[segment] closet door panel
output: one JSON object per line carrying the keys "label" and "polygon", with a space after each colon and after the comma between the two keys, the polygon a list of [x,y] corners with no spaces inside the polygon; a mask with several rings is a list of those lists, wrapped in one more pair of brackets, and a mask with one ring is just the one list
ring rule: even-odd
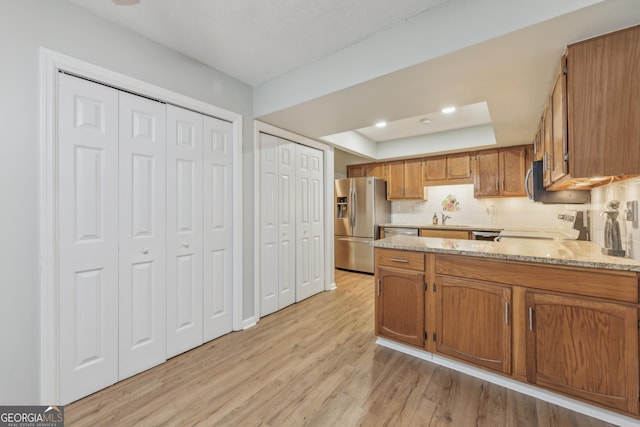
{"label": "closet door panel", "polygon": [[204,281],[203,289],[204,313],[203,337],[205,342],[232,331],[233,275],[233,255],[232,181],[233,153],[231,144],[232,136],[232,124],[212,117],[204,116],[204,151],[203,155],[204,169]]}
{"label": "closet door panel", "polygon": [[278,150],[278,174],[279,178],[278,221],[279,228],[278,239],[278,261],[277,266],[279,273],[279,284],[278,310],[295,303],[296,258],[295,249],[295,205],[296,201],[295,190],[296,171],[295,166],[295,150],[296,144],[287,140],[279,139]]}
{"label": "closet door panel", "polygon": [[324,276],[323,272],[324,254],[324,221],[323,208],[324,204],[323,153],[319,150],[301,145],[296,145],[296,235],[296,301],[300,301],[324,290]]}
{"label": "closet door panel", "polygon": [[167,357],[174,356],[202,344],[203,340],[202,300],[203,268],[203,223],[202,184],[203,122],[203,115],[167,104]]}
{"label": "closet door panel", "polygon": [[279,195],[278,174],[279,139],[271,135],[260,133],[258,142],[259,172],[260,191],[259,196],[260,227],[259,234],[259,260],[260,306],[260,315],[264,316],[279,310],[279,285],[280,281],[279,272],[279,230],[278,226],[279,216]]}
{"label": "closet door panel", "polygon": [[310,152],[310,168],[309,172],[310,196],[310,210],[311,244],[311,284],[314,294],[324,290],[324,184],[324,170],[323,159],[324,153],[319,150],[309,148]]}
{"label": "closet door panel", "polygon": [[120,91],[119,110],[120,121],[119,144],[119,229],[120,245],[119,270],[119,378],[123,379],[163,362],[166,358],[166,187],[166,105],[161,103]]}
{"label": "closet door panel", "polygon": [[60,337],[59,380],[60,403],[66,404],[114,383],[118,380],[118,288],[118,206],[117,201],[118,181],[117,177],[118,159],[118,92],[114,89],[68,75],[59,74],[58,121],[58,196],[59,304]]}

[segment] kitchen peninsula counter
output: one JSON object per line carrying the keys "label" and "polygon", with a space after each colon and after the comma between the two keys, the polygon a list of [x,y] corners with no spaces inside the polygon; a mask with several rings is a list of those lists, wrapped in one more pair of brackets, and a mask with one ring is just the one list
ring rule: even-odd
{"label": "kitchen peninsula counter", "polygon": [[629,258],[608,256],[601,253],[601,247],[593,242],[583,241],[565,241],[534,239],[504,239],[499,242],[402,236],[392,237],[373,241],[372,246],[382,248],[466,256],[489,258],[503,260],[550,264],[562,265],[579,267],[640,272],[640,262]]}
{"label": "kitchen peninsula counter", "polygon": [[[600,246],[592,242],[576,241],[504,238],[499,242],[399,235],[374,241],[376,321],[377,344],[456,369],[549,401],[561,400],[573,410],[586,411],[620,425],[636,425],[639,418],[639,379],[640,261],[603,255]],[[548,389],[558,394],[550,399]],[[608,410],[624,415],[621,419]],[[561,395],[575,400],[562,400]]]}

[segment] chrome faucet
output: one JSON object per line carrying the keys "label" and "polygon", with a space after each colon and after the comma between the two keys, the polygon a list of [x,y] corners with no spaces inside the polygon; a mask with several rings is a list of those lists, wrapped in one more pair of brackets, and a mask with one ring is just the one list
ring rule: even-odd
{"label": "chrome faucet", "polygon": [[444,225],[446,224],[446,220],[452,218],[448,215],[443,214],[445,213],[441,213],[442,219],[441,224]]}

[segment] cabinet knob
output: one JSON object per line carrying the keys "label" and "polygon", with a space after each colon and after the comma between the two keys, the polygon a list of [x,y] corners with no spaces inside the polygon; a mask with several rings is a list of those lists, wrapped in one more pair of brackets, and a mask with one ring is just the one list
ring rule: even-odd
{"label": "cabinet knob", "polygon": [[149,249],[145,248],[142,248],[140,252],[144,255],[147,255],[149,253]]}
{"label": "cabinet knob", "polygon": [[187,242],[183,242],[182,245],[183,248],[189,248],[190,246],[191,245]]}

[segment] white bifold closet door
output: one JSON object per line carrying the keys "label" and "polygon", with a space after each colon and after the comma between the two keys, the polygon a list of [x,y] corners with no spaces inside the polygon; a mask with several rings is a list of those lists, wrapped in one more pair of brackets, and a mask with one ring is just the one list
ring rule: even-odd
{"label": "white bifold closet door", "polygon": [[203,340],[203,204],[202,200],[203,186],[203,115],[167,104],[167,357],[171,357],[202,344]]}
{"label": "white bifold closet door", "polygon": [[260,315],[264,316],[295,303],[295,273],[296,269],[295,238],[295,143],[270,135],[261,133],[258,143],[258,150],[261,156],[260,171],[260,239],[261,305]]}
{"label": "white bifold closet door", "polygon": [[203,310],[203,334],[204,342],[214,339],[231,331],[233,324],[232,312],[233,296],[233,220],[232,216],[233,162],[232,140],[233,124],[204,115],[204,149],[203,153],[204,195],[204,235]]}
{"label": "white bifold closet door", "polygon": [[324,290],[324,179],[323,152],[313,148],[298,144],[296,148],[296,268],[296,301],[300,301]]}
{"label": "white bifold closet door", "polygon": [[120,246],[119,263],[119,379],[123,379],[166,361],[166,121],[166,104],[120,91],[119,123],[119,242]]}
{"label": "white bifold closet door", "polygon": [[118,380],[118,136],[118,90],[67,75],[61,74],[59,78],[58,119],[58,190],[57,211],[59,306],[59,401],[68,403],[114,383]]}

